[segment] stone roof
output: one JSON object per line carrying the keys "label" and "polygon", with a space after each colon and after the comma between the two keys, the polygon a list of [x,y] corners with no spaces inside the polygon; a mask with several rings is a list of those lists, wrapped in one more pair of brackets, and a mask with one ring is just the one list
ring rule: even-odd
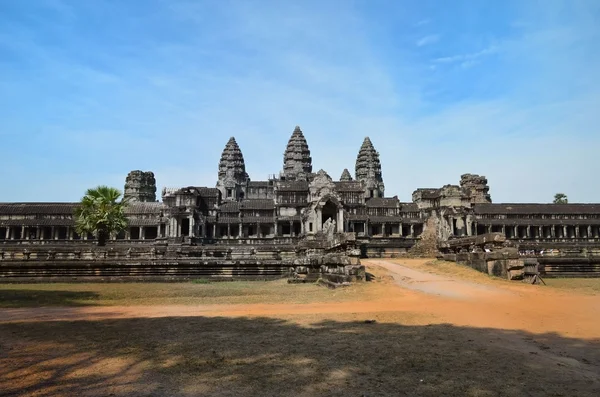
{"label": "stone roof", "polygon": [[277,183],[277,190],[282,191],[294,191],[299,192],[308,191],[309,187],[309,185],[307,181],[281,181]]}
{"label": "stone roof", "polygon": [[196,187],[196,189],[201,197],[218,197],[219,195],[219,191],[217,188],[201,187]]}
{"label": "stone roof", "polygon": [[346,182],[351,181],[353,180],[351,175],[348,169],[346,168],[345,168],[342,173],[340,177],[340,181],[342,182]]}
{"label": "stone roof", "polygon": [[249,181],[248,183],[248,187],[268,187],[270,186],[270,182],[268,181]]}
{"label": "stone roof", "polygon": [[473,206],[475,214],[554,214],[558,215],[565,214],[600,214],[600,204],[545,204],[523,203],[498,203],[496,204],[476,204]]}
{"label": "stone roof", "polygon": [[398,199],[394,197],[395,198],[371,198],[366,201],[366,205],[367,207],[376,208],[399,208],[400,203]]}
{"label": "stone roof", "polygon": [[379,182],[383,182],[382,177],[381,165],[378,152],[375,149],[369,137],[365,137],[358,154],[355,167],[356,180],[361,180],[374,179]]}
{"label": "stone roof", "polygon": [[0,227],[13,226],[74,226],[75,222],[73,219],[45,219],[18,219],[0,220]]}
{"label": "stone roof", "polygon": [[239,217],[235,216],[219,216],[218,219],[217,223],[221,224],[232,223],[240,223],[241,221],[241,219]]}
{"label": "stone roof", "polygon": [[54,203],[32,202],[26,203],[0,203],[0,214],[5,215],[19,215],[42,214],[55,215],[62,214],[72,214],[74,210],[78,205],[78,203]]}
{"label": "stone roof", "polygon": [[133,218],[129,218],[128,223],[129,226],[156,226],[160,223],[158,218],[148,219]]}
{"label": "stone roof", "polygon": [[227,202],[223,204],[219,207],[219,208],[222,213],[234,213],[239,212],[240,206],[241,205],[237,202]]}
{"label": "stone roof", "polygon": [[341,192],[347,191],[348,192],[364,192],[364,188],[361,182],[359,181],[340,181],[338,182],[334,182],[335,188],[336,191]]}
{"label": "stone roof", "polygon": [[420,211],[417,204],[411,203],[400,203],[400,212],[418,212]]}
{"label": "stone roof", "polygon": [[273,199],[245,199],[240,204],[241,209],[252,210],[273,210],[275,206]]}
{"label": "stone roof", "polygon": [[517,218],[513,219],[477,219],[476,222],[481,225],[521,225],[525,226],[529,225],[534,226],[541,226],[564,225],[570,226],[581,225],[597,225],[600,221],[597,219],[538,219],[534,218],[522,219]]}
{"label": "stone roof", "polygon": [[273,217],[267,217],[261,216],[259,217],[251,216],[249,217],[242,217],[241,219],[243,224],[253,224],[257,223],[264,224],[273,224],[275,218]]}
{"label": "stone roof", "polygon": [[244,159],[241,151],[234,137],[231,137],[223,150],[219,164],[218,176],[219,180],[224,180],[228,177],[232,177],[236,181],[241,182],[247,180],[248,176],[246,172]]}
{"label": "stone roof", "polygon": [[158,202],[133,202],[128,205],[125,209],[125,214],[158,214],[166,208],[165,204]]}
{"label": "stone roof", "polygon": [[284,163],[283,172],[286,178],[291,179],[296,179],[300,174],[309,175],[312,171],[312,160],[307,142],[299,126],[296,126],[288,142],[284,155]]}

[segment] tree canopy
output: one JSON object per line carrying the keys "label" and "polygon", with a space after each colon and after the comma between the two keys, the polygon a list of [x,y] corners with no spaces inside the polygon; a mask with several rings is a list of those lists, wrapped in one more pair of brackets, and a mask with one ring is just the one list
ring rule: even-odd
{"label": "tree canopy", "polygon": [[126,199],[120,200],[121,193],[118,189],[106,186],[98,186],[98,187],[87,190],[79,205],[75,210],[75,228],[80,235],[87,233],[95,235],[98,239],[98,245],[105,245],[106,239],[114,232],[119,232],[123,230],[127,227],[127,219],[125,215],[124,210],[128,203]]}
{"label": "tree canopy", "polygon": [[568,203],[568,199],[566,194],[562,193],[558,193],[556,194],[555,194],[553,202],[555,204],[566,204]]}

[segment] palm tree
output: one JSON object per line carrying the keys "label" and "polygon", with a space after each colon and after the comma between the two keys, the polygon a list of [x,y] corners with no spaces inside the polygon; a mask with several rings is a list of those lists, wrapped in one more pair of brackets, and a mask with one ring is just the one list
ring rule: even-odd
{"label": "palm tree", "polygon": [[106,186],[98,186],[98,187],[87,190],[85,195],[81,200],[80,204],[74,211],[75,219],[75,228],[79,234],[90,233],[96,235],[98,242],[98,246],[104,246],[111,233],[123,231],[127,226],[127,219],[125,215],[124,210],[128,203],[126,199],[118,201],[121,196],[121,192],[117,189]]}
{"label": "palm tree", "polygon": [[562,193],[558,193],[556,194],[555,194],[553,202],[555,204],[566,204],[568,203],[568,199],[566,194]]}

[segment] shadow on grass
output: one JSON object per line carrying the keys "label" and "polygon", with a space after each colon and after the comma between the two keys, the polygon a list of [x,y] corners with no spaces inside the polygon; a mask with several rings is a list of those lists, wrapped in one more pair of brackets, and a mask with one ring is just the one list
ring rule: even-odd
{"label": "shadow on grass", "polygon": [[21,289],[0,289],[0,308],[36,307],[43,306],[85,306],[94,305],[93,300],[98,299],[99,295],[97,293],[88,291],[73,291],[51,290]]}
{"label": "shadow on grass", "polygon": [[518,331],[458,327],[449,325],[410,326],[391,323],[378,323],[325,321],[307,327],[279,319],[257,318],[162,317],[89,321],[57,321],[0,324],[0,390],[15,396],[78,395],[176,396],[183,395],[242,396],[521,396],[600,396],[600,340],[569,339],[553,334],[536,335]]}

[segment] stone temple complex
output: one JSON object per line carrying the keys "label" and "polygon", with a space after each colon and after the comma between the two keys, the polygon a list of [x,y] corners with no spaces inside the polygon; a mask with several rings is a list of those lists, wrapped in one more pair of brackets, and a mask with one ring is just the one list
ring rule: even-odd
{"label": "stone temple complex", "polygon": [[[522,248],[536,250],[600,246],[600,204],[492,204],[487,178],[471,174],[462,175],[458,185],[447,185],[440,188],[420,188],[414,191],[411,202],[402,201],[396,196],[386,197],[380,157],[370,138],[366,137],[358,150],[353,176],[347,168],[336,181],[325,170],[314,171],[309,146],[300,127],[295,127],[285,150],[281,172],[265,181],[253,181],[247,173],[243,153],[233,136],[227,142],[219,160],[216,187],[192,186],[162,189],[162,201],[157,200],[156,181],[153,172],[133,171],[126,176],[124,194],[131,202],[127,209],[129,228],[111,239],[115,250],[127,248],[129,258],[144,247],[179,247],[177,252],[188,252],[189,256],[208,257],[211,250],[231,256],[232,251],[247,250],[244,259],[261,251],[275,253],[274,259],[297,251],[302,242],[314,240],[325,234],[344,236],[352,241],[363,257],[395,256],[405,254],[419,241],[426,230],[440,242],[459,237],[477,236],[489,233],[501,233],[508,239],[519,243]],[[3,258],[21,259],[21,250],[35,251],[45,247],[44,255],[53,258],[62,255],[67,258],[93,242],[93,236],[80,236],[75,232],[73,214],[78,203],[0,203],[0,246]],[[161,249],[151,248],[153,258]],[[19,254],[7,254],[18,246]]]}

